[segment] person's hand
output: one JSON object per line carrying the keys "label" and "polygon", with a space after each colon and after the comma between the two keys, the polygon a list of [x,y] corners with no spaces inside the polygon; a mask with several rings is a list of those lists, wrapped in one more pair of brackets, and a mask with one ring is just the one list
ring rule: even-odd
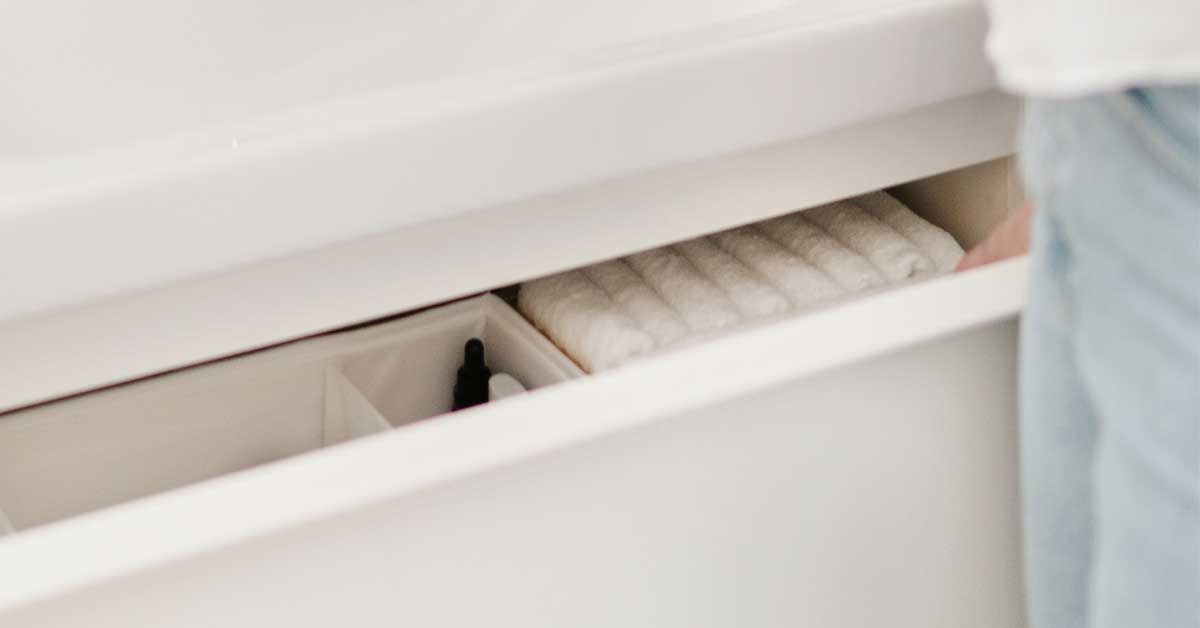
{"label": "person's hand", "polygon": [[957,267],[956,273],[994,262],[1022,255],[1028,252],[1030,239],[1030,228],[1033,210],[1032,204],[1026,204],[994,229],[985,240],[968,251]]}

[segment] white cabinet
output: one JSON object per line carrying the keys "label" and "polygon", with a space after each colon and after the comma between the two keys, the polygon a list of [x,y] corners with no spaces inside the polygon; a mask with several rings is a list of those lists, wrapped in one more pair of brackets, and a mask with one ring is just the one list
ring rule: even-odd
{"label": "white cabinet", "polygon": [[[7,627],[437,625],[766,625],[952,627],[1021,625],[1015,438],[1016,317],[1024,300],[1024,260],[914,284],[678,348],[597,375],[583,376],[541,337],[469,321],[435,344],[443,372],[462,333],[493,333],[508,354],[539,355],[523,378],[541,387],[529,394],[444,416],[430,396],[408,417],[391,381],[415,378],[395,340],[427,314],[397,315],[518,283],[526,279],[886,187],[969,246],[1019,201],[1009,158],[1017,106],[994,91],[978,49],[982,16],[973,4],[877,5],[818,21],[798,7],[767,18],[565,67],[548,82],[493,90],[486,107],[381,123],[376,116],[336,137],[306,137],[230,158],[183,164],[152,186],[97,193],[96,203],[126,227],[187,195],[208,210],[201,187],[246,205],[197,224],[157,222],[167,265],[139,267],[142,244],[68,279],[58,294],[22,280],[0,312],[0,374],[0,554],[0,625]],[[38,198],[34,176],[13,198],[32,198],[29,221],[13,220],[5,238],[34,242],[89,206],[74,196]],[[210,236],[242,219],[249,230],[209,256],[184,235]],[[778,96],[770,106],[735,97],[709,98],[690,110],[686,100],[722,88]],[[523,145],[504,133],[540,117],[551,130]],[[860,53],[860,77],[833,71],[836,51]],[[641,134],[651,147],[625,161],[619,149]],[[448,306],[454,312],[498,301],[487,295]],[[380,114],[387,98],[342,111]],[[340,184],[344,207],[318,214]],[[429,151],[428,178],[418,175],[420,150]],[[86,281],[104,273],[120,275],[111,286]],[[413,171],[389,179],[386,160]],[[794,74],[801,85],[769,90]]]}
{"label": "white cabinet", "polygon": [[[142,625],[202,625],[221,612],[232,625],[325,625],[341,617],[361,625],[502,623],[727,625],[731,622],[857,626],[1015,625],[1020,618],[1015,452],[1015,314],[1023,301],[1023,260],[912,285],[670,351],[599,375],[566,381],[524,396],[442,417],[16,534],[0,544],[1,571],[0,606],[13,626],[119,625],[135,605]],[[165,430],[195,425],[196,412],[221,418],[224,439],[138,460],[138,438],[111,446],[109,465],[127,464],[131,491],[153,493],[133,480],[186,469],[189,461],[227,471],[246,465],[221,462],[254,442],[255,427],[315,410],[313,441],[263,459],[286,457],[320,446],[321,407],[328,411],[331,391],[314,359],[368,350],[379,359],[336,358],[343,373],[356,359],[377,370],[389,337],[389,327],[420,319],[419,315],[210,365],[5,416],[0,448],[19,453],[47,421],[63,444],[45,456],[77,481],[56,487],[37,471],[36,461],[5,457],[4,494],[23,496],[11,509],[18,527],[29,512],[88,503],[89,479],[106,478],[105,457],[84,456],[106,430]],[[914,208],[969,242],[1010,205],[1010,162],[1001,159],[896,188]],[[221,413],[216,399],[189,400],[194,383],[223,379],[256,414]],[[247,373],[266,364],[283,376],[307,367],[310,393],[324,392],[324,403]],[[570,363],[551,355],[547,383],[572,378]],[[56,502],[54,490],[68,489],[77,503]],[[123,501],[96,494],[97,505]],[[189,483],[171,475],[166,485]]]}

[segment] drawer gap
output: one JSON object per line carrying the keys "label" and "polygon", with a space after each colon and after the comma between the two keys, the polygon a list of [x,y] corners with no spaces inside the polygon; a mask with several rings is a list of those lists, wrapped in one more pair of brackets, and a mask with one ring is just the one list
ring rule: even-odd
{"label": "drawer gap", "polygon": [[269,351],[194,368],[6,415],[0,422],[0,533],[28,528],[374,434],[449,412],[454,378],[466,341],[476,336],[484,341],[492,369],[511,375],[530,390],[582,375],[577,367],[500,299],[488,293],[375,326],[322,336]]}
{"label": "drawer gap", "polygon": [[[288,344],[22,410],[0,416],[0,535],[36,526],[412,424],[450,411],[452,386],[464,343],[473,336],[483,339],[492,371],[509,373],[528,389],[542,388],[583,376],[582,370],[513,309],[516,286],[504,286],[485,294],[394,318],[319,335]],[[948,231],[965,249],[975,244],[1021,200],[1009,158],[980,164],[888,188],[917,214]],[[634,251],[612,251],[617,257]]]}

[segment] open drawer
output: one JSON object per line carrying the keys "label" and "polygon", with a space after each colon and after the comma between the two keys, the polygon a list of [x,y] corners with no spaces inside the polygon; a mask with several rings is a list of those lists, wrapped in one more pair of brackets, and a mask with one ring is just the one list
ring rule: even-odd
{"label": "open drawer", "polygon": [[[82,465],[63,479],[39,472],[37,448],[20,447],[30,467],[3,453],[0,501],[18,529],[237,470],[241,472],[17,533],[0,542],[0,624],[14,626],[138,625],[209,626],[218,615],[224,625],[512,625],[631,625],[1020,626],[1015,445],[1015,316],[1023,299],[1023,260],[904,287],[656,355],[582,379],[542,338],[524,338],[542,354],[542,371],[520,375],[543,390],[329,447],[355,430],[330,438],[331,399],[351,399],[368,427],[380,418],[369,408],[384,405],[350,362],[415,317],[316,338],[136,384],[152,394],[126,396],[121,387],[0,417],[0,453],[49,415],[57,445],[43,459],[64,469]],[[1016,202],[1009,160],[995,160],[893,188],[908,205],[970,246]],[[252,401],[249,414],[230,413],[190,382],[211,379]],[[120,493],[97,494],[91,480],[133,459],[156,473],[132,473]],[[197,444],[194,460],[140,441],[143,428]],[[129,429],[129,444],[98,456],[88,443],[109,429]],[[150,419],[167,407],[181,418],[180,432]],[[281,434],[270,451],[252,450],[257,435]],[[306,419],[283,426],[254,420],[266,416]],[[99,414],[58,411],[114,403]],[[11,507],[2,500],[14,492],[25,496]],[[58,490],[72,499],[43,501]]]}
{"label": "open drawer", "polygon": [[582,375],[577,367],[500,299],[486,295],[362,329],[342,332],[241,358],[194,368],[16,413],[0,421],[0,525],[13,532],[351,440],[448,412],[451,408],[450,383],[461,358],[464,342],[475,336],[487,342],[489,364],[534,389]]}

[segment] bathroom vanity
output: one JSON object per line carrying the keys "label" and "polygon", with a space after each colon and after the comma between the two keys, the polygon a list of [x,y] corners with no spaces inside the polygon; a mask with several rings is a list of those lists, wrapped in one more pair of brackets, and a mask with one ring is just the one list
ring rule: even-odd
{"label": "bathroom vanity", "polygon": [[[0,515],[0,627],[104,626],[641,626],[1006,627],[1022,625],[1016,454],[1016,320],[1024,300],[1024,259],[903,287],[720,336],[586,377],[502,302],[521,281],[885,188],[968,247],[1022,201],[1011,158],[1019,103],[997,91],[982,45],[987,19],[975,1],[734,2],[482,3],[192,3],[119,0],[110,3],[19,7],[30,19],[0,24],[0,73],[13,76],[14,99],[0,99]],[[532,392],[446,415],[413,364],[450,368],[463,338],[483,334]]]}

